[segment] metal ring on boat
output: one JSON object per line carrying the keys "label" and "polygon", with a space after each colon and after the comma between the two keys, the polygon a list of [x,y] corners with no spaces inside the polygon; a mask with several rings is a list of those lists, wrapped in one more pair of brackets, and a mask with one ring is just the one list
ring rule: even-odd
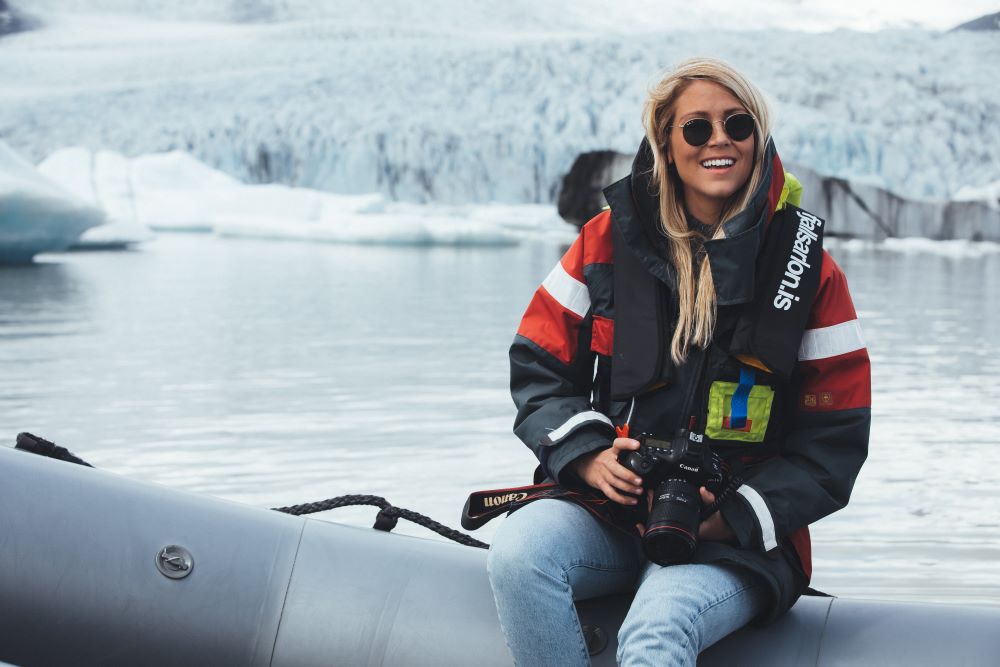
{"label": "metal ring on boat", "polygon": [[155,563],[158,570],[165,576],[172,579],[180,579],[189,575],[193,568],[193,558],[190,552],[186,549],[177,545],[166,545],[158,553],[155,559]]}

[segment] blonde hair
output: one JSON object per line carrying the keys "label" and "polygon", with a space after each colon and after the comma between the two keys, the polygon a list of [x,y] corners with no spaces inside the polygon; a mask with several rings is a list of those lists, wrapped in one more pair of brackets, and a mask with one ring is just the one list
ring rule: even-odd
{"label": "blonde hair", "polygon": [[645,131],[654,159],[651,183],[659,193],[660,225],[671,246],[671,260],[677,275],[679,314],[670,349],[672,361],[679,366],[686,358],[692,344],[705,349],[711,341],[716,321],[716,296],[707,253],[701,262],[696,285],[690,239],[698,233],[689,230],[683,203],[683,185],[675,169],[670,169],[667,157],[668,126],[673,125],[677,98],[696,80],[707,80],[721,85],[733,94],[756,120],[754,132],[755,142],[753,169],[747,182],[724,205],[713,238],[724,238],[723,224],[749,205],[751,197],[764,177],[765,166],[762,159],[771,128],[771,115],[763,93],[745,77],[725,62],[710,58],[693,58],[683,62],[650,91],[643,113]]}

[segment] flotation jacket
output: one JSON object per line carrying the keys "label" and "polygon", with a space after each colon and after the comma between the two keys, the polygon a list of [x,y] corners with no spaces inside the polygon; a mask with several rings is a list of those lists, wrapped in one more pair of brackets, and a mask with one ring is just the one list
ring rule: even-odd
{"label": "flotation jacket", "polygon": [[735,563],[762,575],[772,591],[772,604],[759,620],[771,621],[791,606],[808,583],[811,572],[811,550],[807,525],[845,506],[867,452],[870,418],[870,364],[844,274],[821,246],[822,220],[792,205],[802,188],[785,174],[771,140],[765,150],[765,175],[746,209],[724,223],[725,238],[705,241],[717,297],[717,322],[712,343],[704,350],[692,349],[683,365],[673,366],[668,349],[677,315],[676,280],[666,239],[658,229],[658,201],[650,183],[652,155],[644,141],[630,175],[604,190],[610,208],[592,219],[532,297],[510,350],[512,395],[518,411],[513,430],[540,460],[535,482],[545,478],[570,486],[581,484],[566,466],[581,455],[610,446],[617,428],[628,422],[632,436],[644,431],[667,437],[687,426],[740,471],[744,483],[719,508],[738,539],[738,546],[700,541],[693,561]]}

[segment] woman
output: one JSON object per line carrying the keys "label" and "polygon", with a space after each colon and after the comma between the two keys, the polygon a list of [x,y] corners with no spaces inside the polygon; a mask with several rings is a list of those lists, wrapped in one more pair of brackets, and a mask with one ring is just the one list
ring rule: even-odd
{"label": "woman", "polygon": [[[624,665],[694,664],[699,652],[750,621],[771,622],[790,607],[807,586],[811,567],[807,525],[844,506],[866,455],[870,417],[870,366],[843,273],[821,247],[823,221],[791,204],[797,184],[784,173],[770,137],[770,114],[761,92],[725,62],[695,58],[681,64],[652,90],[644,111],[645,138],[628,177],[604,190],[611,207],[591,220],[533,297],[511,349],[511,391],[518,409],[514,431],[540,459],[536,477],[614,504],[614,512],[589,512],[586,505],[553,498],[536,501],[511,514],[497,532],[488,559],[489,574],[507,643],[518,665],[582,665],[590,659],[572,600],[637,590],[619,634],[618,661]],[[619,461],[639,447],[638,434],[710,449],[724,464],[731,488],[718,499],[705,485],[697,493],[708,512],[697,525],[697,537],[678,532],[693,551],[679,564],[664,566],[646,560],[641,541],[643,512],[653,487]]]}

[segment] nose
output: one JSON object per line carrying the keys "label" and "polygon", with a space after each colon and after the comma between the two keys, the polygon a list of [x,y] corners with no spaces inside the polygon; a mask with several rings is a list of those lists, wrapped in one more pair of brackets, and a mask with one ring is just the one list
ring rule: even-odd
{"label": "nose", "polygon": [[712,146],[723,145],[731,143],[731,139],[726,131],[724,121],[716,121],[712,123],[712,133],[708,142],[707,145]]}

